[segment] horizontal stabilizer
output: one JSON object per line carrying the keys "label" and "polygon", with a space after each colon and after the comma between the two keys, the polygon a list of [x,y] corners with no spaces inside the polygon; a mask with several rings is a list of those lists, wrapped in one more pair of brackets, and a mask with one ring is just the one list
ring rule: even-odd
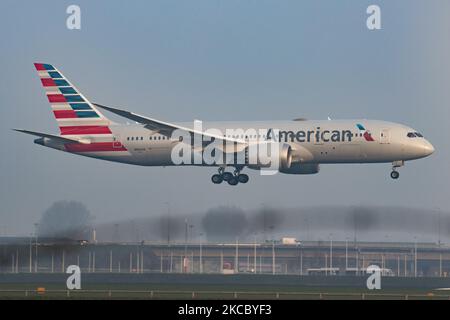
{"label": "horizontal stabilizer", "polygon": [[62,143],[77,143],[90,144],[90,141],[89,141],[85,139],[75,139],[67,138],[55,135],[38,132],[28,130],[20,129],[13,129],[13,130],[24,133],[44,138],[48,138]]}

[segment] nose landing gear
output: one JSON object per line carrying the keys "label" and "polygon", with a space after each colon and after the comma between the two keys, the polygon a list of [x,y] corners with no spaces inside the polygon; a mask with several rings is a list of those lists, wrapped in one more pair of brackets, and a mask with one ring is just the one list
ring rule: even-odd
{"label": "nose landing gear", "polygon": [[215,184],[219,184],[223,182],[224,181],[228,182],[228,184],[232,186],[236,186],[239,183],[247,183],[249,180],[249,176],[246,174],[242,174],[239,172],[243,169],[241,168],[236,168],[233,173],[229,172],[225,172],[225,168],[221,167],[218,170],[218,174],[214,174],[211,178],[211,181]]}
{"label": "nose landing gear", "polygon": [[400,172],[398,172],[393,169],[393,170],[390,175],[392,179],[398,179],[400,174],[398,173]]}
{"label": "nose landing gear", "polygon": [[394,161],[392,164],[392,168],[391,175],[390,173],[391,178],[395,180],[399,178],[400,175],[398,171],[396,171],[396,169],[403,166],[404,165],[404,161],[402,160],[400,161]]}

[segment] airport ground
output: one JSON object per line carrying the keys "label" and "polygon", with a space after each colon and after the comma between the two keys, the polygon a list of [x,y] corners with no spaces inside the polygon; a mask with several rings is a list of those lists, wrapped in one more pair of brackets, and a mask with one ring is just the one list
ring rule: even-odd
{"label": "airport ground", "polygon": [[413,300],[417,299],[436,300],[450,300],[450,291],[441,289],[450,288],[450,278],[420,278],[386,277],[382,278],[382,288],[378,290],[367,290],[366,285],[366,276],[309,276],[259,275],[197,275],[175,274],[168,275],[154,274],[121,274],[101,273],[82,276],[82,290],[68,290],[65,282],[68,275],[62,274],[4,274],[0,276],[0,299],[155,299],[192,299],[196,300],[207,299],[236,299],[243,300],[248,299],[265,300],[288,299],[320,299],[325,300],[336,299],[371,300],[376,299]]}

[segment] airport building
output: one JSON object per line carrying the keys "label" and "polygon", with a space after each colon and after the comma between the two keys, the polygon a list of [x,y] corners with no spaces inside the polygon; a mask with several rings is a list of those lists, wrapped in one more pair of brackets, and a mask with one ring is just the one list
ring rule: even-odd
{"label": "airport building", "polygon": [[450,277],[450,247],[442,244],[428,243],[413,243],[334,241],[304,242],[289,238],[261,243],[232,243],[218,244],[197,242],[185,243],[95,243],[56,239],[15,238],[5,237],[0,239],[0,273],[62,273],[70,265],[78,265],[84,273],[151,273],[234,274],[310,275],[338,276],[343,275],[362,275],[366,273],[366,268],[372,265],[378,266],[384,276],[413,277]]}

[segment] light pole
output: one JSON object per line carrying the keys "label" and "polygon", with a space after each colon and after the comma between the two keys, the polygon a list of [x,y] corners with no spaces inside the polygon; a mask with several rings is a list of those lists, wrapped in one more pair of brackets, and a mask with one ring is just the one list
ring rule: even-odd
{"label": "light pole", "polygon": [[193,243],[193,231],[194,225],[190,224],[192,225],[189,225],[190,232],[189,235],[189,243]]}
{"label": "light pole", "polygon": [[415,250],[414,257],[414,276],[417,277],[417,239],[418,238],[414,237],[414,252]]}
{"label": "light pole", "polygon": [[32,273],[32,234],[30,234],[29,245],[29,272]]}
{"label": "light pole", "polygon": [[200,262],[199,269],[201,275],[203,272],[203,267],[202,250],[202,239],[203,233],[200,233],[200,242],[199,247],[200,245],[199,252],[200,250],[199,257],[200,255],[199,260],[199,264]]}
{"label": "light pole", "polygon": [[439,207],[437,208],[438,218],[438,245],[440,248],[441,244],[441,229],[440,225],[441,219],[441,212]]}
{"label": "light pole", "polygon": [[257,246],[256,241],[256,234],[255,232],[254,239],[254,272],[256,275],[257,271],[257,249],[256,244]]}
{"label": "light pole", "polygon": [[170,206],[169,202],[164,203],[167,205],[167,242],[169,246],[170,244]]}
{"label": "light pole", "polygon": [[38,225],[39,225],[38,223],[34,223],[35,231],[35,273],[37,273],[38,267]]}
{"label": "light pole", "polygon": [[186,273],[187,271],[187,253],[188,235],[188,220],[186,217],[185,222],[185,245],[183,261],[183,273]]}
{"label": "light pole", "polygon": [[299,248],[300,264],[300,276],[304,275],[303,274],[303,256],[302,243],[300,243],[302,242],[298,243]]}
{"label": "light pole", "polygon": [[275,274],[275,240],[272,240],[272,272],[274,276]]}
{"label": "light pole", "polygon": [[347,274],[348,266],[348,237],[346,237],[345,246],[345,265],[346,271],[345,271]]}
{"label": "light pole", "polygon": [[[109,265],[110,263],[109,268],[109,272],[112,273],[113,263],[113,255],[112,250],[110,250]],[[79,266],[79,263],[78,264]]]}
{"label": "light pole", "polygon": [[193,249],[194,247],[193,242],[193,231],[194,225],[190,224],[189,227],[188,241],[190,246],[191,246],[191,252],[190,259],[189,263],[190,273],[193,273],[194,271],[194,256]]}
{"label": "light pole", "polygon": [[238,265],[239,261],[238,255],[239,257],[239,250],[238,248],[239,244],[239,240],[237,236],[236,235],[236,240],[235,257],[235,273],[238,273],[239,269]]}
{"label": "light pole", "polygon": [[333,244],[332,233],[330,233],[330,261],[330,275],[332,275],[333,261]]}

